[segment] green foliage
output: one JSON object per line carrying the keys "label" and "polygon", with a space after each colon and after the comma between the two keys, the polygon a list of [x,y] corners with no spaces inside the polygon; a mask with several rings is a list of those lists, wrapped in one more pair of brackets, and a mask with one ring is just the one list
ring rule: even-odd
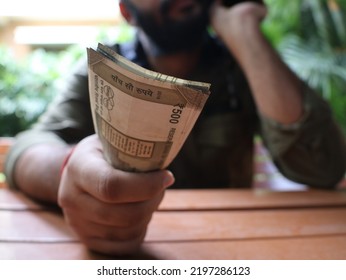
{"label": "green foliage", "polygon": [[268,7],[269,13],[266,20],[263,25],[264,32],[266,33],[273,44],[277,46],[286,35],[292,33],[299,33],[300,21],[300,15],[301,1],[294,0],[290,1],[284,0],[265,0],[266,4]]}
{"label": "green foliage", "polygon": [[330,103],[336,118],[346,133],[346,23],[346,0],[294,0],[290,1],[282,0],[266,0],[270,12],[268,18],[265,22],[263,27],[264,31],[273,44],[293,71],[317,91]]}
{"label": "green foliage", "polygon": [[109,26],[105,26],[100,29],[100,32],[96,39],[97,42],[102,42],[105,44],[109,43],[110,44],[114,44],[115,42],[120,43],[127,42],[133,39],[135,33],[135,29],[125,21],[123,21],[114,29],[116,33],[109,32]]}
{"label": "green foliage", "polygon": [[[54,96],[56,92],[59,79],[72,68],[73,64],[79,59],[86,54],[85,48],[77,45],[66,48],[68,49],[58,52],[48,52],[42,49],[38,49],[34,51],[22,62],[16,61],[9,48],[0,45],[0,136],[13,136],[19,132],[26,129],[38,119]],[[116,34],[109,34],[107,26],[101,27],[96,42],[106,42],[113,41],[123,42],[129,40],[133,35],[133,29],[129,26],[125,24],[121,24],[116,30]]]}
{"label": "green foliage", "polygon": [[54,95],[57,82],[64,72],[81,56],[82,52],[79,47],[72,47],[65,51],[57,53],[51,53],[40,49],[33,52],[22,62],[17,62],[8,48],[2,46],[0,49],[0,136],[12,136],[21,131],[27,128],[34,122],[45,109],[47,105]]}

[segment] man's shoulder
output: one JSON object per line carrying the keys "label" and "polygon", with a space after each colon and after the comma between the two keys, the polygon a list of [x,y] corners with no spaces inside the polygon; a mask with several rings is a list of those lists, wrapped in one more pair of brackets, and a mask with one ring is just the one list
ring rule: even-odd
{"label": "man's shoulder", "polygon": [[126,41],[128,42],[118,43],[118,42],[110,46],[107,47],[109,47],[121,55],[129,59],[134,56],[136,50],[135,43],[134,41]]}
{"label": "man's shoulder", "polygon": [[134,39],[133,40],[121,43],[116,43],[108,47],[112,48],[114,50],[119,54],[129,60],[137,64],[138,65],[145,67],[147,63],[147,59],[143,50],[141,46],[138,41],[138,40]]}

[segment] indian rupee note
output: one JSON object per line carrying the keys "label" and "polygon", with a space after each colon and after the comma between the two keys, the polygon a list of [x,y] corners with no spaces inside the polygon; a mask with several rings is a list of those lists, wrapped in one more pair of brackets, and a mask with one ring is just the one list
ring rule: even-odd
{"label": "indian rupee note", "polygon": [[94,126],[103,146],[105,157],[110,164],[119,169],[139,172],[156,170],[166,168],[176,156],[181,148],[200,114],[210,94],[210,84],[180,79],[145,69],[131,62],[110,49],[100,44],[96,50],[88,48],[88,59],[89,90]]}

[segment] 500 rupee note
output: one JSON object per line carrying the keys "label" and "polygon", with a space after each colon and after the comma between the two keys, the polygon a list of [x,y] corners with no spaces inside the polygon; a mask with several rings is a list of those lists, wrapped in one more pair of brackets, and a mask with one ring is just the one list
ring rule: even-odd
{"label": "500 rupee note", "polygon": [[94,127],[101,140],[106,159],[116,168],[128,171],[149,171],[166,168],[177,155],[194,125],[210,93],[210,84],[179,79],[145,69],[129,61],[112,50],[100,44],[97,50],[88,49],[88,62],[89,90]]}

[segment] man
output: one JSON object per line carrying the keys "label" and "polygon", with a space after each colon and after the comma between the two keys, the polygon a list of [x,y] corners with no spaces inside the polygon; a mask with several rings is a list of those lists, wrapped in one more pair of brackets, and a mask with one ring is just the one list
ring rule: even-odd
{"label": "man", "polygon": [[[211,95],[198,121],[178,156],[167,170],[144,173],[130,173],[114,169],[104,159],[101,145],[93,130],[89,104],[86,66],[73,76],[58,99],[32,130],[21,134],[9,155],[6,168],[10,186],[18,188],[32,197],[60,204],[66,220],[90,249],[109,254],[127,254],[135,251],[143,241],[149,221],[160,203],[166,188],[173,184],[177,187],[250,187],[252,178],[253,136],[257,132],[261,134],[278,168],[290,179],[315,187],[332,187],[344,176],[346,156],[344,139],[333,119],[328,105],[312,91],[288,69],[265,39],[260,30],[260,24],[266,14],[265,5],[246,1],[227,9],[218,1],[176,0],[121,0],[120,5],[121,13],[129,23],[137,27],[138,32],[134,43],[113,47],[129,59],[147,68],[173,76],[212,83]],[[220,40],[209,35],[206,30],[209,22]]]}

